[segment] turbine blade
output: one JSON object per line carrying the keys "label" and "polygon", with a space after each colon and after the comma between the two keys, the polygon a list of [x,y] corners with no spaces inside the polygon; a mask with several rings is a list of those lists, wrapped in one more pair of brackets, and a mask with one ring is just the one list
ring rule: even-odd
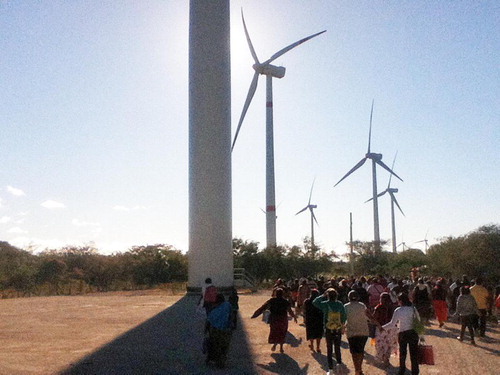
{"label": "turbine blade", "polygon": [[[395,163],[398,152],[397,150],[395,154],[391,168],[392,171],[394,168]],[[391,172],[389,179],[388,186],[388,190],[390,187],[390,185],[392,177],[392,173]]]}
{"label": "turbine blade", "polygon": [[255,51],[249,35],[244,18],[243,14],[243,10],[241,11],[243,24],[246,37],[249,48],[253,58],[256,64],[259,64],[259,61]]}
{"label": "turbine blade", "polygon": [[319,226],[319,224],[313,211],[313,209],[310,209],[311,213],[312,216],[317,225]]}
{"label": "turbine blade", "polygon": [[366,158],[361,159],[354,167],[341,178],[334,186],[335,187],[343,180],[364,164],[367,158],[365,157]]}
{"label": "turbine blade", "polygon": [[371,139],[372,123],[373,111],[374,103],[374,99],[372,99],[372,103],[370,117],[369,135],[368,148],[367,154],[368,153],[369,155],[371,148]]}
{"label": "turbine blade", "polygon": [[293,43],[279,51],[270,57],[269,59],[262,63],[262,65],[266,65],[270,63],[287,52],[301,44],[327,31],[325,30],[323,31],[322,31],[304,38],[294,43]]}
{"label": "turbine blade", "polygon": [[[382,196],[388,192],[388,190],[386,190],[382,192],[377,195],[377,197],[381,197]],[[365,203],[366,203],[373,200],[373,197],[364,202]]]}
{"label": "turbine blade", "polygon": [[308,204],[309,205],[310,205],[312,196],[313,189],[315,181],[315,177],[314,179],[311,187],[310,194]]}
{"label": "turbine blade", "polygon": [[391,197],[398,208],[403,215],[404,217],[405,215],[398,202],[394,194],[395,193],[390,192],[388,193],[392,196]]}
{"label": "turbine blade", "polygon": [[303,209],[299,211],[294,215],[297,215],[303,212],[309,208],[309,206],[307,206],[303,208]]}
{"label": "turbine blade", "polygon": [[376,160],[377,165],[378,164],[385,169],[390,173],[392,174],[400,180],[403,181],[398,175],[394,172],[384,163],[380,160]]}
{"label": "turbine blade", "polygon": [[233,141],[231,150],[233,150],[240,130],[245,116],[256,90],[258,82],[259,74],[256,72],[253,77],[247,96],[246,100],[243,107],[242,111],[237,128],[234,139]]}

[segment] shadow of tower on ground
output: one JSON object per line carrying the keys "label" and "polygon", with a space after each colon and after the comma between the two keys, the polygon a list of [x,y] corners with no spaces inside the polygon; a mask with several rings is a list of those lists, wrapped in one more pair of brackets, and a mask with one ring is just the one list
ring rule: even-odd
{"label": "shadow of tower on ground", "polygon": [[194,313],[198,297],[194,296],[184,296],[174,304],[160,313],[83,358],[78,362],[61,371],[59,375],[107,374],[166,374],[170,375],[205,374],[224,374],[249,375],[258,373],[255,369],[251,350],[242,320],[238,319],[238,327],[233,333],[226,369],[218,370],[205,365],[205,357],[202,353],[202,346],[204,322]]}

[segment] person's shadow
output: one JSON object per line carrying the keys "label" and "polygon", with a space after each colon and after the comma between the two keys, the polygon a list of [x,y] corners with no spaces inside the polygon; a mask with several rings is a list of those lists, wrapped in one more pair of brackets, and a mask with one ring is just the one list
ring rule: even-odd
{"label": "person's shadow", "polygon": [[307,363],[303,368],[300,368],[299,364],[292,358],[288,355],[284,353],[272,353],[271,356],[275,362],[267,364],[258,364],[258,366],[267,371],[273,373],[285,375],[298,375],[307,374],[309,366]]}
{"label": "person's shadow", "polygon": [[255,374],[254,363],[242,320],[238,319],[238,328],[233,332],[228,359],[225,370],[217,370],[205,364],[205,356],[202,351],[204,320],[196,315],[195,308],[199,297],[193,296],[184,296],[173,305],[136,327],[132,329],[60,372],[61,375],[97,374],[164,374],[168,375],[209,374],[230,374],[245,375]]}
{"label": "person's shadow", "polygon": [[286,343],[290,344],[291,347],[298,347],[300,346],[302,342],[302,338],[297,339],[289,330],[286,334],[285,341]]}

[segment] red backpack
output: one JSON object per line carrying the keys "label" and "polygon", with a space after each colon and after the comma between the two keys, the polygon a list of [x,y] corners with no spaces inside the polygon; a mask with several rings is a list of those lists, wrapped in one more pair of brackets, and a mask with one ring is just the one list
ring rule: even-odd
{"label": "red backpack", "polygon": [[216,286],[211,285],[206,288],[204,297],[204,301],[210,303],[215,303],[217,294]]}

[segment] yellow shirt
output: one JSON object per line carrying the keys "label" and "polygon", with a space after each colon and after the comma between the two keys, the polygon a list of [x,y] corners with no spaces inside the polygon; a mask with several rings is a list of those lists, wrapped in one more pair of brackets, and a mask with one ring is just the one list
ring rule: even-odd
{"label": "yellow shirt", "polygon": [[474,286],[470,288],[471,295],[475,298],[478,308],[479,309],[487,309],[488,307],[488,301],[489,293],[487,289],[484,286],[480,285],[474,285]]}

